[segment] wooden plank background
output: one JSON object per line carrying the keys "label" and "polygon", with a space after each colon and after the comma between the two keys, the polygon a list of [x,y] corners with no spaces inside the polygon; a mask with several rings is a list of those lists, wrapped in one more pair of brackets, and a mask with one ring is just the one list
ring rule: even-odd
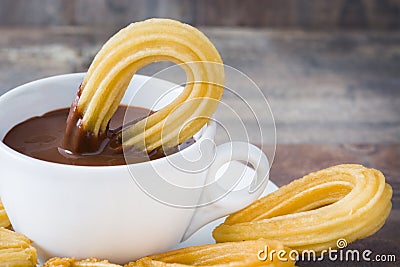
{"label": "wooden plank background", "polygon": [[394,30],[400,28],[400,0],[394,0],[258,0],[34,0],[0,0],[0,25],[11,25],[15,26],[28,25],[40,26],[71,25],[100,26],[108,26],[119,28],[133,21],[141,20],[151,17],[170,17],[196,25],[213,26],[240,26],[331,30],[344,29],[365,29]]}
{"label": "wooden plank background", "polygon": [[[268,100],[275,118],[278,143],[287,144],[322,143],[326,144],[383,143],[400,143],[400,32],[387,33],[358,31],[348,32],[310,32],[257,29],[201,27],[201,28],[217,47],[221,54],[225,63],[247,74],[259,87]],[[102,28],[59,27],[43,29],[0,28],[0,95],[14,87],[33,80],[59,74],[86,71],[95,54],[106,40],[113,32]],[[266,132],[271,133],[271,121],[257,94],[252,94],[242,79],[233,81],[229,80],[229,84],[234,84],[234,88],[249,104],[260,118]],[[240,110],[249,135],[250,142],[258,144],[270,144],[274,142],[273,137],[266,135],[260,141],[257,124],[253,118],[244,113],[238,99],[226,94],[223,100],[235,110]],[[231,114],[220,113],[217,118],[225,125],[241,125]],[[158,63],[139,71],[144,74],[151,75],[165,65]],[[226,137],[218,134],[222,140]]]}

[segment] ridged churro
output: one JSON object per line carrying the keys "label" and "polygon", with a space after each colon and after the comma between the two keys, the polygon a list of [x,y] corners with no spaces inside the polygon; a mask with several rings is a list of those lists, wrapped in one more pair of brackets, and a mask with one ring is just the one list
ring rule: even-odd
{"label": "ridged churro", "polygon": [[[249,241],[207,245],[184,248],[143,258],[135,262],[130,263],[124,267],[152,267],[150,266],[169,267],[201,266],[206,267],[210,266],[227,267],[241,267],[264,266],[294,266],[294,262],[288,257],[288,248],[286,248],[280,243],[275,241],[261,240]],[[286,254],[286,259],[278,259],[277,257],[269,258],[265,260],[260,260],[258,256],[259,252],[265,250],[266,245],[270,250],[281,251]]]}
{"label": "ridged churro", "polygon": [[282,187],[276,191],[258,200],[249,206],[229,216],[224,223],[218,226],[213,232],[213,236],[217,242],[228,242],[244,240],[253,240],[261,238],[276,240],[291,248],[299,251],[307,250],[321,251],[330,247],[335,248],[337,240],[344,238],[348,243],[372,235],[382,227],[391,210],[392,187],[385,182],[385,176],[378,170],[366,168],[360,165],[348,164],[332,167],[309,174]]}
{"label": "ridged churro", "polygon": [[0,228],[0,266],[9,267],[35,267],[37,262],[37,258],[36,249],[30,245],[31,241],[23,235],[4,228]]}
{"label": "ridged churro", "polygon": [[4,227],[6,228],[10,226],[11,225],[9,219],[2,203],[0,199],[0,227]]}
{"label": "ridged churro", "polygon": [[[188,139],[201,129],[215,111],[223,92],[224,79],[224,70],[221,58],[217,50],[204,34],[192,26],[168,19],[150,19],[142,22],[133,23],[121,30],[106,42],[94,59],[79,90],[78,95],[72,105],[68,119],[64,143],[64,147],[73,152],[82,152],[82,150],[96,150],[107,131],[107,127],[110,119],[116,110],[132,77],[138,69],[153,62],[164,61],[174,62],[183,68],[187,76],[187,83],[182,93],[170,104],[146,118],[124,129],[124,135],[123,146],[133,146],[137,149],[151,151],[159,147],[170,148]],[[122,133],[117,136],[121,140]]]}
{"label": "ridged churro", "polygon": [[100,260],[93,258],[82,260],[76,260],[73,258],[52,258],[47,261],[44,265],[44,267],[121,267],[121,265],[113,264],[109,262],[106,260]]}
{"label": "ridged churro", "polygon": [[[256,241],[248,241],[229,243],[207,245],[190,247],[167,252],[142,258],[136,261],[125,265],[124,267],[179,267],[198,266],[209,267],[213,266],[220,267],[241,267],[264,266],[294,266],[294,262],[290,258],[288,254],[289,249],[285,247],[280,243],[275,241],[258,240]],[[52,258],[45,263],[44,267],[120,267],[122,266],[96,259],[76,260],[73,258]],[[277,253],[285,253],[280,260],[276,255],[267,257],[263,254],[269,252],[264,250],[267,246],[269,251],[273,250]],[[260,260],[259,255],[261,255],[266,258]]]}

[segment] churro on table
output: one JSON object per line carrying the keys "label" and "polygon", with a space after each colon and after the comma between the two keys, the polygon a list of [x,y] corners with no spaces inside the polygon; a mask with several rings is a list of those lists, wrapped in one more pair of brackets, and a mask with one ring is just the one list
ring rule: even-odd
{"label": "churro on table", "polygon": [[53,258],[49,260],[44,264],[44,267],[121,267],[121,265],[113,264],[109,262],[106,260],[99,260],[94,258],[82,260],[76,260],[73,258]]}
{"label": "churro on table", "polygon": [[28,238],[23,235],[1,227],[0,230],[0,266],[9,267],[35,267],[37,263],[37,256],[36,249],[31,246],[31,242]]}
{"label": "churro on table", "polygon": [[344,239],[349,242],[364,238],[373,234],[383,226],[391,210],[392,187],[385,182],[385,177],[380,171],[353,164],[345,164],[332,167],[311,173],[280,188],[276,191],[256,201],[242,210],[232,214],[219,226],[214,230],[213,235],[217,242],[228,242],[244,240],[255,240],[261,238],[276,240],[293,249],[321,251],[336,246],[337,240]]}
{"label": "churro on table", "polygon": [[6,212],[3,205],[1,201],[1,198],[0,200],[0,227],[4,227],[6,228],[10,226],[10,222]]}
{"label": "churro on table", "polygon": [[283,246],[281,243],[275,241],[261,240],[255,241],[246,241],[207,245],[184,248],[143,258],[124,267],[149,267],[153,266],[174,267],[197,266],[209,267],[213,266],[224,267],[239,267],[246,266],[250,267],[255,266],[294,266],[294,262],[288,258],[284,261],[280,260],[276,257],[271,259],[269,258],[262,262],[258,257],[259,251],[264,249],[267,245],[270,250],[286,252],[286,257],[288,254],[288,248]]}
{"label": "churro on table", "polygon": [[[184,248],[146,257],[125,265],[124,267],[185,267],[189,266],[210,267],[241,267],[264,266],[274,266],[279,267],[290,266],[294,266],[294,262],[288,258],[288,248],[275,241],[260,240],[256,241],[248,241],[207,245]],[[120,265],[115,265],[107,262],[94,259],[90,259],[81,261],[76,261],[70,258],[54,258],[47,261],[44,267],[117,267]],[[285,252],[287,260],[283,261],[276,257],[268,258],[262,262],[258,257],[259,251],[265,249],[266,245],[271,250],[280,251]]]}

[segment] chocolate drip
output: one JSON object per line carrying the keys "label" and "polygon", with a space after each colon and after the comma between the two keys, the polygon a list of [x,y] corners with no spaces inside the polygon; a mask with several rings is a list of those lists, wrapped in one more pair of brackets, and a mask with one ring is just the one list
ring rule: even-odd
{"label": "chocolate drip", "polygon": [[70,108],[66,124],[66,127],[62,147],[66,150],[74,154],[99,153],[104,146],[104,143],[107,142],[108,134],[108,126],[106,132],[100,132],[98,135],[92,132],[83,129],[82,120],[82,116],[78,109],[78,104],[83,88],[81,83],[78,91],[76,96]]}

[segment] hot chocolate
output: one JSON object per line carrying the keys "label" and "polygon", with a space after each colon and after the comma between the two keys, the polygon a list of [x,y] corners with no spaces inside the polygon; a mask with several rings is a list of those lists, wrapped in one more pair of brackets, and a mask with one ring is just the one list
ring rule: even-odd
{"label": "hot chocolate", "polygon": [[137,163],[164,157],[167,153],[170,154],[178,151],[192,144],[195,140],[192,138],[180,145],[166,152],[160,149],[154,150],[148,153],[142,151],[138,151],[133,148],[126,148],[124,152],[118,138],[114,138],[115,134],[121,131],[125,115],[126,117],[125,121],[133,123],[148,116],[154,112],[145,108],[120,105],[109,123],[109,129],[106,134],[98,151],[91,153],[85,153],[77,154],[66,150],[62,147],[69,108],[60,109],[49,112],[41,116],[31,118],[15,126],[8,132],[3,141],[7,145],[17,151],[28,156],[39,159],[52,162],[72,165],[93,166],[123,165],[127,163]]}

